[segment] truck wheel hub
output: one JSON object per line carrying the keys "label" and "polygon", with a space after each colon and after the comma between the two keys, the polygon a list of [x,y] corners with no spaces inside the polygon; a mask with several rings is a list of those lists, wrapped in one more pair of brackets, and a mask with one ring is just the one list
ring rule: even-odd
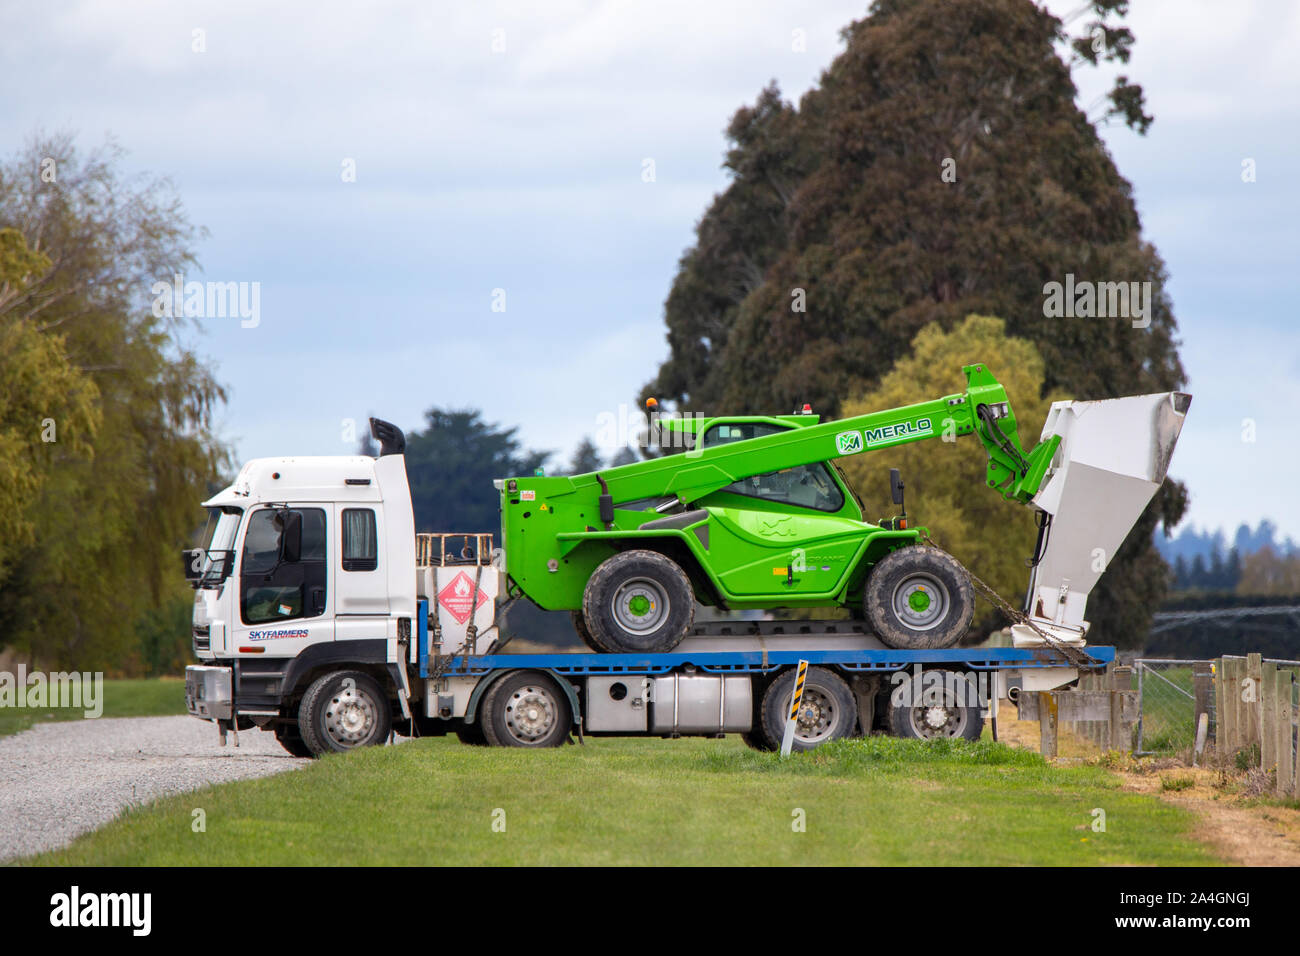
{"label": "truck wheel hub", "polygon": [[913,630],[928,630],[938,625],[945,618],[950,602],[947,589],[938,579],[928,574],[913,574],[901,581],[895,589],[892,600],[893,609],[901,624]]}
{"label": "truck wheel hub", "polygon": [[557,707],[553,698],[543,688],[528,686],[517,690],[506,710],[506,722],[508,730],[516,739],[526,742],[531,742],[546,735],[555,724]]}
{"label": "truck wheel hub", "polygon": [[353,745],[366,738],[369,734],[377,718],[374,701],[352,689],[335,696],[326,711],[325,718],[325,729],[329,736],[338,743],[345,745]]}
{"label": "truck wheel hub", "polygon": [[803,741],[819,741],[829,735],[833,718],[833,707],[830,700],[818,691],[806,687],[800,705],[797,722],[797,735]]}
{"label": "truck wheel hub", "polygon": [[669,603],[665,590],[658,582],[648,578],[637,578],[624,582],[614,593],[611,609],[615,620],[620,627],[631,633],[649,633],[660,627],[667,616]]}
{"label": "truck wheel hub", "polygon": [[926,726],[932,730],[939,730],[945,727],[951,718],[948,709],[940,706],[934,706],[926,709],[924,719]]}

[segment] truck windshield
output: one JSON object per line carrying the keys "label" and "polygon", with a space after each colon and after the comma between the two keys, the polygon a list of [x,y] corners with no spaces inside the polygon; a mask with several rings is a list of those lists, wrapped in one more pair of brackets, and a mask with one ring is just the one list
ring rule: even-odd
{"label": "truck windshield", "polygon": [[242,512],[237,509],[215,509],[211,508],[202,546],[204,553],[202,572],[200,579],[200,585],[219,585],[229,575],[233,562],[233,547]]}

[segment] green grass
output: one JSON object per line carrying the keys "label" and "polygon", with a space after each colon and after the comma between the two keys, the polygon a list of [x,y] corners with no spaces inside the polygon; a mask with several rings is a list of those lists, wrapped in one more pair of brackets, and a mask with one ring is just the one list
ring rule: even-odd
{"label": "green grass", "polygon": [[[62,865],[146,865],[591,864],[1067,864],[1202,864],[1216,861],[1188,836],[1193,817],[1150,796],[1120,791],[1118,779],[1100,767],[1050,767],[1038,755],[986,741],[925,744],[880,737],[838,742],[790,759],[749,751],[735,737],[717,740],[604,739],[544,752],[467,747],[454,740],[431,739],[326,758],[293,773],[209,788],[137,809],[67,848],[27,862]],[[1091,831],[1094,807],[1106,811],[1106,832]],[[206,814],[206,833],[191,830],[196,807]],[[506,832],[493,832],[494,811],[504,811]],[[806,814],[806,832],[793,832],[796,809]]]}
{"label": "green grass", "polygon": [[[165,716],[186,713],[184,680],[178,678],[104,680],[102,693],[103,717]],[[0,737],[28,729],[37,722],[76,720],[84,718],[85,708],[24,708],[0,707]]]}

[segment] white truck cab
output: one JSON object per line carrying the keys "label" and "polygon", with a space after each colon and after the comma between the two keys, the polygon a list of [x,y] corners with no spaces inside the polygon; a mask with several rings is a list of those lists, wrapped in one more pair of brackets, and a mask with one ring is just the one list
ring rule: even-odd
{"label": "white truck cab", "polygon": [[265,458],[248,461],[230,486],[203,503],[210,515],[203,548],[186,552],[187,574],[195,588],[193,616],[194,651],[202,662],[221,661],[224,666],[192,668],[186,675],[194,695],[191,711],[235,726],[264,725],[281,716],[286,693],[311,674],[346,661],[372,673],[377,681],[386,674],[406,688],[404,651],[416,611],[415,532],[402,448],[388,445],[381,457],[347,456]]}

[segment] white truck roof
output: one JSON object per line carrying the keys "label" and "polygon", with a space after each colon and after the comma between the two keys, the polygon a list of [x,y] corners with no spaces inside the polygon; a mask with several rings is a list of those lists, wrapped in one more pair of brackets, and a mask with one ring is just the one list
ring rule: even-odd
{"label": "white truck roof", "polygon": [[203,503],[204,507],[233,506],[243,508],[266,502],[349,502],[377,502],[383,499],[376,477],[375,459],[364,456],[300,456],[252,459],[245,464],[232,484]]}

